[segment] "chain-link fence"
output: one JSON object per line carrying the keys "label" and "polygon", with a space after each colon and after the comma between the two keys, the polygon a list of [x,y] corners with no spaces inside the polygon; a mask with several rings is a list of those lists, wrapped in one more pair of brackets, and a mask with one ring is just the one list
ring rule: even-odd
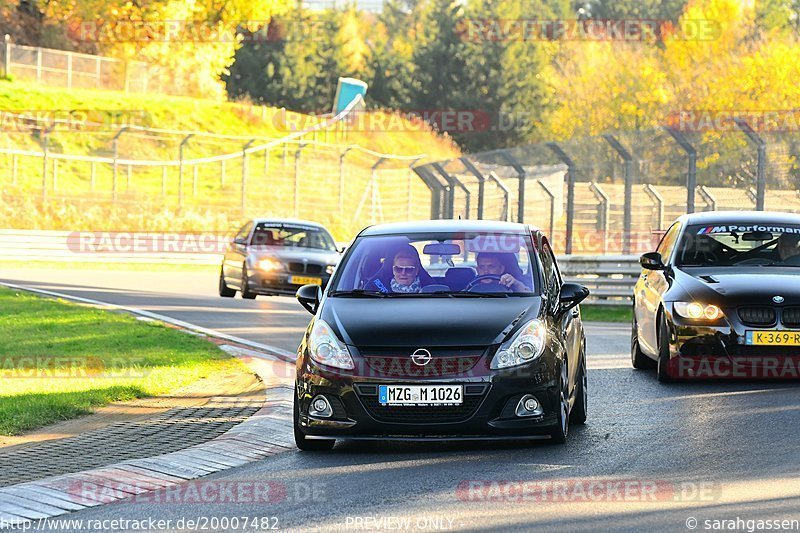
{"label": "chain-link fence", "polygon": [[549,233],[558,252],[570,254],[628,254],[651,250],[663,230],[679,215],[695,211],[764,209],[800,212],[800,169],[798,165],[800,139],[788,132],[766,134],[753,131],[745,121],[737,121],[735,127],[725,131],[683,131],[668,128],[611,134],[479,153],[457,159],[420,165],[413,169],[432,191],[431,217],[436,218],[474,218],[521,221],[538,226]]}

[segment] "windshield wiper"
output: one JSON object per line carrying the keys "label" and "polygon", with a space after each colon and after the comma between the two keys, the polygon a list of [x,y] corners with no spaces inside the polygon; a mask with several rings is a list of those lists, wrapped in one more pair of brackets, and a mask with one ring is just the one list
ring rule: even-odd
{"label": "windshield wiper", "polygon": [[334,291],[328,296],[334,297],[338,296],[349,297],[380,298],[384,298],[389,294],[376,291],[367,291],[363,289],[355,289],[351,291],[346,291],[342,290],[338,291]]}
{"label": "windshield wiper", "polygon": [[453,297],[478,298],[506,298],[516,293],[492,293],[470,292],[454,292],[456,293],[451,293]]}

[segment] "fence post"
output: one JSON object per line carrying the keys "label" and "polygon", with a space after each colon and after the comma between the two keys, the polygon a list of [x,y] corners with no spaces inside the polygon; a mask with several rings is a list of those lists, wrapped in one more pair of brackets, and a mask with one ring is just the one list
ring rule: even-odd
{"label": "fence post", "polygon": [[416,167],[412,167],[412,170],[423,182],[427,186],[431,193],[431,219],[441,219],[442,196],[443,186],[439,180],[435,178],[431,172],[427,167],[427,165]]}
{"label": "fence post", "polygon": [[689,142],[683,134],[675,128],[666,127],[664,128],[683,149],[686,153],[688,157],[687,184],[687,214],[695,213],[695,198],[697,183],[696,165],[697,157],[697,152],[693,145]]}
{"label": "fence post", "polygon": [[126,130],[128,126],[123,126],[115,135],[112,140],[113,152],[113,164],[112,187],[112,202],[115,202],[117,198],[118,164],[118,142],[119,138]]}
{"label": "fence post", "polygon": [[706,203],[708,208],[707,210],[713,211],[717,211],[717,201],[713,194],[705,186],[701,186],[699,190],[700,195]]}
{"label": "fence post", "polygon": [[407,190],[407,219],[411,221],[412,199],[412,182],[413,166],[422,158],[418,158],[413,160],[408,166],[409,172],[408,171]]}
{"label": "fence post", "polygon": [[645,192],[655,204],[657,210],[657,214],[658,228],[659,230],[664,228],[664,202],[663,198],[651,184],[647,184],[643,187]]}
{"label": "fence post", "polygon": [[752,128],[746,121],[737,117],[734,121],[737,127],[742,130],[751,142],[757,146],[757,172],[756,195],[756,210],[763,211],[765,206],[765,200],[766,178],[765,174],[766,156],[766,142]]}
{"label": "fence post", "polygon": [[492,171],[486,176],[490,179],[502,190],[504,197],[503,212],[501,217],[503,221],[509,221],[510,217],[510,191],[507,185],[505,185],[501,179]]}
{"label": "fence post", "polygon": [[42,181],[42,199],[46,201],[47,195],[47,161],[48,153],[49,133],[49,129],[43,129],[43,158]]}
{"label": "fence post", "polygon": [[302,150],[305,146],[305,143],[300,143],[295,153],[294,178],[293,210],[293,216],[298,218],[299,208],[299,174],[300,158]]}
{"label": "fence post", "polygon": [[67,52],[67,87],[68,89],[72,88],[72,79],[73,59],[73,55],[71,52]]}
{"label": "fence post", "polygon": [[247,188],[246,190],[247,175],[248,167],[247,169],[248,161],[247,159],[248,153],[247,151],[255,141],[255,139],[252,139],[243,146],[242,153],[242,168],[241,191],[241,213],[243,217],[246,212],[246,196]]}
{"label": "fence post", "polygon": [[524,168],[508,150],[501,150],[499,153],[509,164],[515,171],[518,175],[518,207],[517,220],[520,224],[524,222],[525,181],[526,179],[526,172]]}
{"label": "fence post", "polygon": [[563,163],[567,165],[567,211],[565,239],[565,255],[572,255],[572,244],[573,238],[574,216],[575,190],[575,166],[574,162],[556,142],[551,142],[546,145]]}
{"label": "fence post", "polygon": [[345,188],[344,175],[344,166],[345,158],[347,154],[353,147],[348,147],[340,154],[339,161],[339,191],[338,202],[339,206],[338,208],[340,212],[343,210],[344,202],[344,192]]}
{"label": "fence post", "polygon": [[268,176],[269,172],[269,162],[270,154],[271,150],[268,148],[264,150],[264,175],[265,179]]}
{"label": "fence post", "polygon": [[623,254],[630,254],[631,244],[632,218],[632,194],[633,172],[633,157],[629,151],[611,134],[604,134],[603,137],[622,158],[624,162],[624,200],[623,223]]}
{"label": "fence post", "polygon": [[90,164],[90,190],[92,193],[95,189],[96,183],[96,164],[93,160]]}
{"label": "fence post", "polygon": [[182,140],[179,146],[179,170],[178,191],[179,207],[182,207],[183,203],[183,170],[184,150],[187,143],[192,138],[194,134],[187,134]]}
{"label": "fence post", "polygon": [[465,218],[469,219],[470,215],[470,204],[471,194],[468,188],[459,180],[454,176],[448,173],[440,163],[433,163],[433,168],[437,170],[442,177],[449,183],[451,192],[450,199],[449,217],[451,218],[455,217],[454,207],[455,199],[455,187],[458,186],[465,194]]}
{"label": "fence post", "polygon": [[166,193],[167,173],[167,167],[163,165],[162,170],[162,176],[161,191],[162,197],[166,197]]}
{"label": "fence post", "polygon": [[598,200],[599,202],[599,206],[602,210],[601,215],[598,221],[598,229],[602,229],[603,239],[603,253],[606,254],[608,250],[608,236],[609,214],[610,199],[597,183],[591,181],[590,185],[590,189]]}
{"label": "fence post", "polygon": [[485,188],[485,183],[486,179],[472,162],[464,155],[460,160],[466,169],[478,179],[478,184],[479,188],[478,193],[478,204],[477,219],[482,220],[484,216]]}
{"label": "fence post", "polygon": [[11,58],[11,38],[9,34],[4,34],[4,68],[3,70],[4,78],[8,79],[11,72],[10,68]]}
{"label": "fence post", "polygon": [[554,234],[554,227],[555,219],[554,221],[555,203],[555,195],[541,180],[537,180],[537,182],[543,190],[549,199],[550,205],[549,228],[548,233],[551,237],[551,239]]}
{"label": "fence post", "polygon": [[41,82],[42,76],[42,48],[38,47],[37,48],[37,59],[36,57],[37,62],[36,66],[37,82]]}

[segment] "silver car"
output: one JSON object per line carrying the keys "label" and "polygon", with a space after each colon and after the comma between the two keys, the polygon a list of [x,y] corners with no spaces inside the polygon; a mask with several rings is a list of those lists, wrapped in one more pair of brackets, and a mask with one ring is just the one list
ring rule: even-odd
{"label": "silver car", "polygon": [[306,221],[271,219],[256,219],[244,224],[226,250],[221,268],[219,283],[219,294],[223,297],[233,297],[238,289],[244,299],[253,299],[258,295],[294,294],[301,285],[315,284],[325,288],[341,256],[330,233],[321,225]]}

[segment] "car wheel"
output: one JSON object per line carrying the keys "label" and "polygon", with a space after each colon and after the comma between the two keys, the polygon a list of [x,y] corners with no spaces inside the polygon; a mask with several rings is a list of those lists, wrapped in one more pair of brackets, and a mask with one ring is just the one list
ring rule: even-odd
{"label": "car wheel", "polygon": [[248,278],[248,274],[246,265],[243,265],[242,273],[241,286],[241,295],[243,299],[256,299],[257,294],[253,292],[249,289]]}
{"label": "car wheel", "polygon": [[552,443],[557,444],[561,444],[565,443],[568,435],[569,427],[569,398],[566,361],[562,362],[561,374],[559,378],[559,390],[557,419],[557,423],[550,434]]}
{"label": "car wheel", "polygon": [[631,358],[632,366],[636,369],[651,369],[655,366],[655,362],[645,354],[641,350],[638,339],[638,330],[636,318],[634,312],[632,320],[631,331]]}
{"label": "car wheel", "polygon": [[312,439],[307,439],[303,433],[299,425],[299,408],[296,394],[294,394],[293,406],[294,422],[294,437],[297,448],[303,451],[327,451],[332,449],[335,444],[335,440],[331,439],[322,440]]}
{"label": "car wheel", "polygon": [[577,391],[574,404],[569,417],[569,422],[580,425],[585,424],[587,419],[588,403],[588,377],[586,365],[586,360],[585,341],[584,341],[579,372],[577,379]]}
{"label": "car wheel", "polygon": [[671,374],[669,369],[670,359],[670,351],[668,335],[668,330],[665,316],[663,311],[659,313],[658,332],[658,342],[659,352],[657,364],[657,378],[659,382],[668,383],[675,380]]}
{"label": "car wheel", "polygon": [[224,279],[224,273],[222,268],[220,272],[219,283],[219,295],[222,297],[232,297],[236,295],[236,290],[228,287]]}

